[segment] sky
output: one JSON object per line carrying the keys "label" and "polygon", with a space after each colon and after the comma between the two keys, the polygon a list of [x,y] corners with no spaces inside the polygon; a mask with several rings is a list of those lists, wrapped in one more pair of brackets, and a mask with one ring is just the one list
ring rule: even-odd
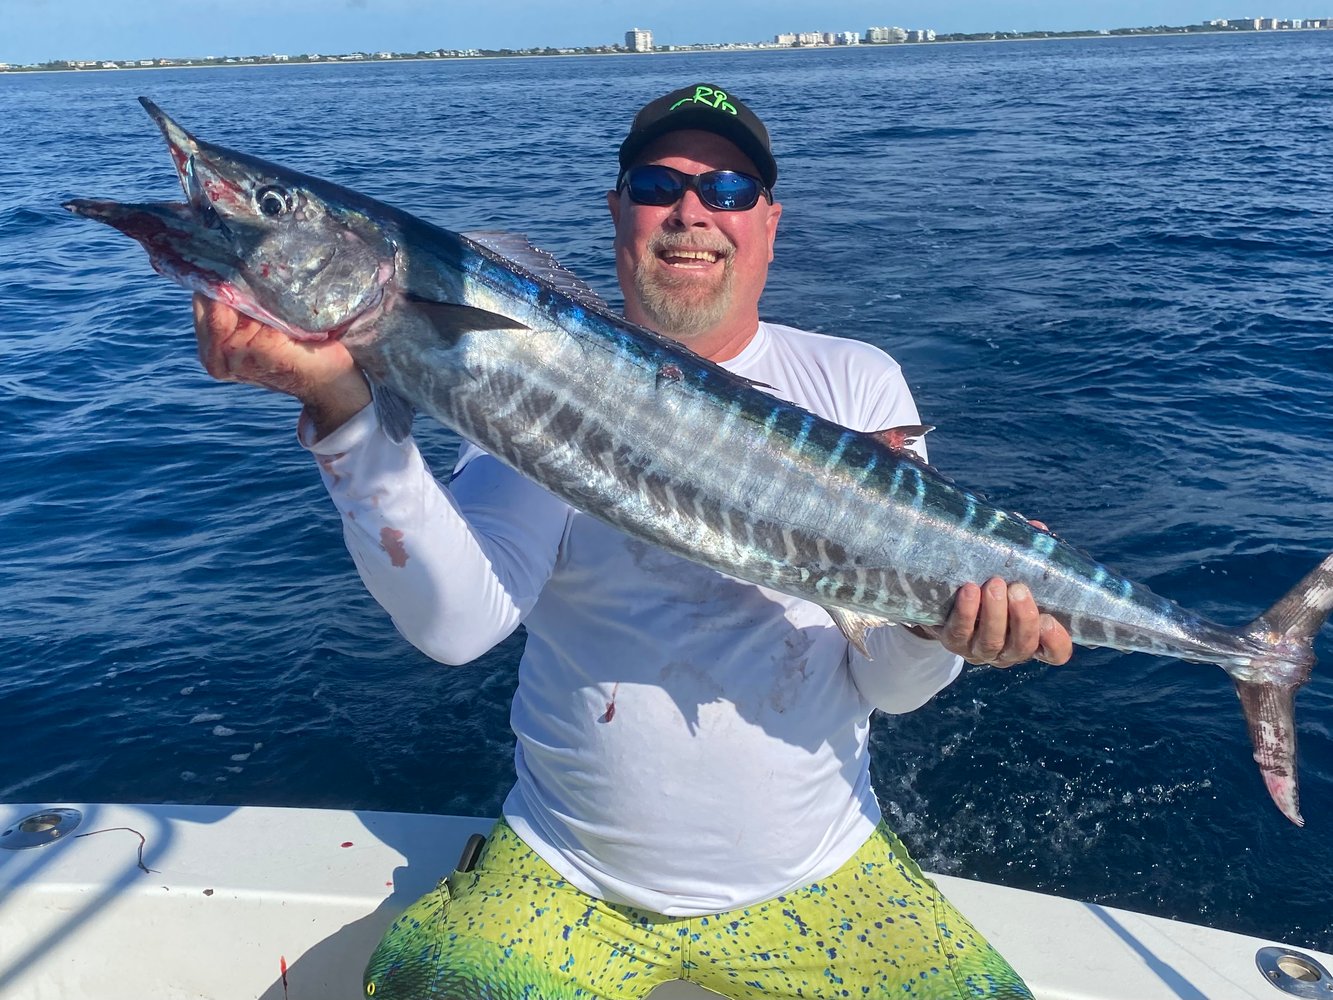
{"label": "sky", "polygon": [[656,44],[770,40],[778,31],[863,31],[873,25],[957,32],[1096,29],[1164,24],[1181,25],[1227,16],[1328,17],[1328,0],[1279,0],[1286,9],[1237,9],[1236,0],[1012,0],[906,0],[894,3],[853,0],[736,0],[723,4],[702,0],[647,5],[640,0],[109,0],[0,0],[0,61],[18,65],[65,59],[125,59],[238,55],[404,51],[441,48],[524,48],[536,46],[572,47],[622,43],[627,28],[652,29]]}

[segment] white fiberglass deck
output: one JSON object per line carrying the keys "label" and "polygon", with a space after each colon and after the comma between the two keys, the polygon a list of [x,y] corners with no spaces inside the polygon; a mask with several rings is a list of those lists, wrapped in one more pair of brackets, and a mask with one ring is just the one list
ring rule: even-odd
{"label": "white fiberglass deck", "polygon": [[[0,998],[30,1000],[129,1000],[183,998],[290,1000],[361,1000],[361,969],[388,922],[453,866],[469,834],[490,828],[485,819],[324,810],[44,803],[0,806]],[[1043,1000],[1278,1000],[1285,996],[1257,971],[1255,952],[1271,942],[1065,899],[946,877],[936,877],[944,892],[998,946]],[[79,826],[45,846],[10,851],[20,819],[58,807],[75,808],[83,815]],[[653,1000],[682,1000],[709,995],[679,983],[656,991]],[[1310,983],[1286,976],[1309,996],[1333,999],[1333,983],[1326,977]],[[1333,956],[1303,952],[1333,970]],[[144,872],[139,866],[140,833],[143,839]]]}

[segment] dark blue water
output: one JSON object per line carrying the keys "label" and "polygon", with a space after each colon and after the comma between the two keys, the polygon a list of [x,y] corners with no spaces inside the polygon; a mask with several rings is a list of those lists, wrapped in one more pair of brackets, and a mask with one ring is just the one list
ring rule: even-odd
{"label": "dark blue water", "polygon": [[[137,245],[60,210],[65,197],[175,198],[173,173],[158,135],[133,98],[143,92],[204,136],[322,174],[451,227],[524,230],[616,302],[604,191],[613,180],[615,146],[635,106],[694,79],[717,79],[753,101],[774,132],[785,212],[765,315],[882,344],[902,360],[932,435],[935,463],[1169,595],[1223,622],[1249,621],[1333,546],[1333,32],[760,53],[0,77],[0,706],[0,801],[95,800],[286,804],[494,814],[512,778],[507,713],[520,637],[468,668],[439,668],[408,647],[361,589],[313,465],[295,444],[291,401],[206,379],[193,356],[187,295],[152,273]],[[1065,669],[973,670],[921,712],[875,723],[877,785],[898,828],[928,866],[1333,949],[1333,642],[1318,644],[1326,666],[1297,700],[1306,829],[1291,827],[1266,800],[1228,678],[1214,667],[1085,650]],[[421,428],[436,468],[451,463],[450,435]]]}

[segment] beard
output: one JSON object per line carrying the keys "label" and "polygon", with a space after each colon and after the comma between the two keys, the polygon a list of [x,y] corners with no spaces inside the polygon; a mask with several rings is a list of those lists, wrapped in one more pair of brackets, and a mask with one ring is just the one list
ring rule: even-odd
{"label": "beard", "polygon": [[[730,243],[719,235],[707,236],[684,233],[658,233],[649,239],[645,253],[634,268],[633,283],[641,307],[657,332],[682,340],[703,334],[717,326],[726,315],[731,305],[734,281],[733,264],[734,250]],[[661,262],[660,255],[676,250],[706,250],[718,253],[723,264],[722,273],[713,280],[705,282],[699,274],[687,271],[677,272]]]}

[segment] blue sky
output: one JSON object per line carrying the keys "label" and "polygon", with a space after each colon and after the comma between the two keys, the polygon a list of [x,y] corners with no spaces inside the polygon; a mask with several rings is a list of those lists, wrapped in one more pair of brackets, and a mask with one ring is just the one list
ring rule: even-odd
{"label": "blue sky", "polygon": [[629,27],[650,28],[659,44],[770,39],[777,31],[862,31],[872,25],[933,28],[939,32],[1091,28],[1196,23],[1216,16],[1325,17],[1326,2],[1282,0],[1281,9],[1236,10],[1236,0],[1097,0],[1073,5],[1066,0],[903,0],[897,3],[831,0],[738,0],[720,5],[707,0],[654,5],[631,0],[0,0],[0,61],[20,64],[59,59],[102,58],[113,59],[310,52],[403,51],[437,48],[520,48],[538,45],[579,46],[620,42]]}

